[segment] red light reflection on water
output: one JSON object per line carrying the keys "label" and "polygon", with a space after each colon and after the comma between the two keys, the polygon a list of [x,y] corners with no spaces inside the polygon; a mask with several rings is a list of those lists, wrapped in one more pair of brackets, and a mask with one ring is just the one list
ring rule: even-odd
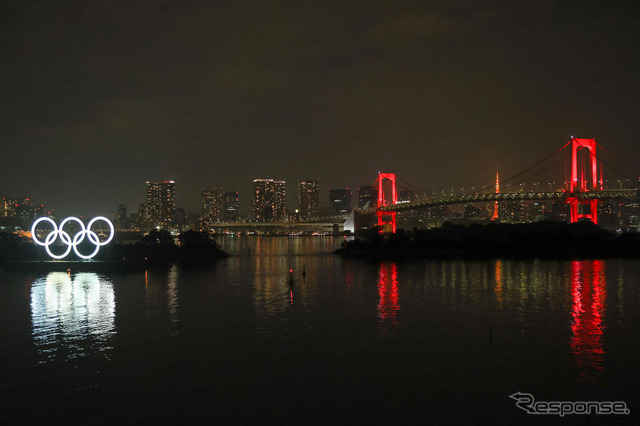
{"label": "red light reflection on water", "polygon": [[496,295],[496,298],[501,308],[502,307],[503,301],[503,269],[502,260],[498,259],[495,264],[495,279],[496,283],[494,291]]}
{"label": "red light reflection on water", "polygon": [[382,263],[380,266],[378,282],[378,292],[379,296],[378,315],[381,327],[381,334],[388,334],[387,323],[393,326],[397,326],[397,315],[400,309],[399,302],[399,296],[397,274],[397,265],[394,263]]}
{"label": "red light reflection on water", "polygon": [[595,373],[602,370],[605,351],[603,340],[604,323],[603,323],[606,305],[606,290],[605,263],[601,260],[592,260],[590,261],[573,261],[571,265],[571,291],[572,305],[571,309],[572,321],[571,329],[572,333],[570,341],[572,352],[576,360],[581,377],[586,380],[595,380]]}

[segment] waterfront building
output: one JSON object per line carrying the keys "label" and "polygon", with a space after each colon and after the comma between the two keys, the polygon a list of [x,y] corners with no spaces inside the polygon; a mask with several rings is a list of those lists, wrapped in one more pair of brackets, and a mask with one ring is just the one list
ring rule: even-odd
{"label": "waterfront building", "polygon": [[176,208],[175,219],[175,224],[180,230],[184,228],[186,226],[187,222],[187,215],[185,209],[182,207],[178,207]]}
{"label": "waterfront building", "polygon": [[116,222],[116,228],[121,229],[126,229],[129,227],[129,223],[127,215],[127,205],[125,204],[120,204],[122,205],[118,205],[117,209]]}
{"label": "waterfront building", "polygon": [[147,181],[147,216],[153,225],[162,229],[169,229],[175,224],[176,208],[176,202],[175,181],[164,180],[166,181],[156,182]]}
{"label": "waterfront building", "polygon": [[238,220],[239,199],[238,192],[228,191],[224,193],[223,208],[223,220],[226,222],[234,222]]}
{"label": "waterfront building", "polygon": [[358,191],[358,208],[362,209],[369,206],[374,206],[376,197],[375,190],[373,186],[361,186]]}
{"label": "waterfront building", "polygon": [[207,189],[203,188],[202,192],[203,208],[203,218],[206,223],[220,222],[223,220],[224,204],[224,192],[222,188],[212,187],[214,188]]}
{"label": "waterfront building", "polygon": [[148,205],[147,203],[140,203],[138,207],[138,211],[140,223],[142,226],[146,222],[150,222],[151,219],[150,216]]}
{"label": "waterfront building", "polygon": [[253,182],[254,189],[253,200],[253,218],[257,221],[263,222],[274,221],[281,221],[287,219],[286,200],[286,185],[284,180],[264,179],[255,179]]}
{"label": "waterfront building", "polygon": [[318,217],[319,209],[319,199],[320,193],[318,180],[307,180],[305,181],[298,181],[299,211],[299,219],[306,219]]}
{"label": "waterfront building", "polygon": [[352,193],[348,188],[340,189],[329,189],[329,201],[332,215],[347,215],[351,213],[352,207]]}

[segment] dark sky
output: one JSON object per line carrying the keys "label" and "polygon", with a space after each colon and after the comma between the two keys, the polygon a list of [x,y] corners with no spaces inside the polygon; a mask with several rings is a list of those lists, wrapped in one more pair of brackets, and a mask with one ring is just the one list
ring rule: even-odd
{"label": "dark sky", "polygon": [[394,172],[414,185],[434,190],[491,183],[497,166],[506,175],[521,170],[568,141],[570,136],[596,137],[601,145],[635,163],[640,156],[640,12],[628,2],[540,1],[284,1],[42,1],[1,1],[0,6],[0,144],[0,197],[30,197],[63,214],[113,214],[117,205],[125,202],[133,212],[145,198],[145,181],[175,179],[179,206],[198,212],[203,185],[240,191],[242,211],[247,212],[252,178],[285,178],[291,206],[297,202],[297,179],[320,179],[323,205],[327,205],[327,188],[372,184],[378,171]]}

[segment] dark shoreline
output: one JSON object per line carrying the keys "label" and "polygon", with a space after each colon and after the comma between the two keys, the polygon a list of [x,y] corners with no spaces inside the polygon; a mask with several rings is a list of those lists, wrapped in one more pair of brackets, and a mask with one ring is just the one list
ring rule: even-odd
{"label": "dark shoreline", "polygon": [[448,222],[439,228],[408,231],[400,230],[395,234],[381,235],[376,231],[372,230],[361,238],[347,242],[334,253],[343,257],[380,260],[387,259],[396,260],[427,259],[492,259],[501,258],[518,260],[537,259],[562,260],[585,259],[640,258],[640,233],[627,233],[616,236],[614,232],[599,227],[589,222],[569,224],[562,222],[545,221],[536,223],[522,224],[454,225]]}
{"label": "dark shoreline", "polygon": [[[43,248],[9,233],[0,233],[0,271],[49,272],[53,271],[72,272],[133,272],[151,269],[167,269],[174,265],[197,267],[211,265],[230,256],[220,249],[210,235],[204,232],[188,231],[179,236],[181,245],[175,245],[173,236],[163,230],[153,230],[135,244],[109,244],[99,251],[92,260],[84,260],[71,251],[64,259],[55,260],[47,256]],[[89,253],[96,247],[86,241],[80,244],[80,253]]]}

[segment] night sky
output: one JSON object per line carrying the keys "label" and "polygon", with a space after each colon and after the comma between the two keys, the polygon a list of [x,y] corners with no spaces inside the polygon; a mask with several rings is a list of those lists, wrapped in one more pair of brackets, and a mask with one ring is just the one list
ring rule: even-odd
{"label": "night sky", "polygon": [[114,213],[118,204],[127,203],[131,213],[145,200],[145,181],[175,179],[178,205],[199,212],[202,187],[216,186],[240,192],[241,213],[247,214],[253,178],[285,178],[290,208],[297,204],[297,179],[320,179],[322,205],[327,206],[328,188],[372,184],[378,171],[395,172],[405,180],[430,190],[492,183],[496,167],[509,176],[565,144],[571,136],[591,138],[640,167],[640,11],[629,2],[541,1],[517,2],[505,1],[245,1],[5,1],[0,2],[0,143],[0,198],[30,198],[61,214],[93,215]]}

